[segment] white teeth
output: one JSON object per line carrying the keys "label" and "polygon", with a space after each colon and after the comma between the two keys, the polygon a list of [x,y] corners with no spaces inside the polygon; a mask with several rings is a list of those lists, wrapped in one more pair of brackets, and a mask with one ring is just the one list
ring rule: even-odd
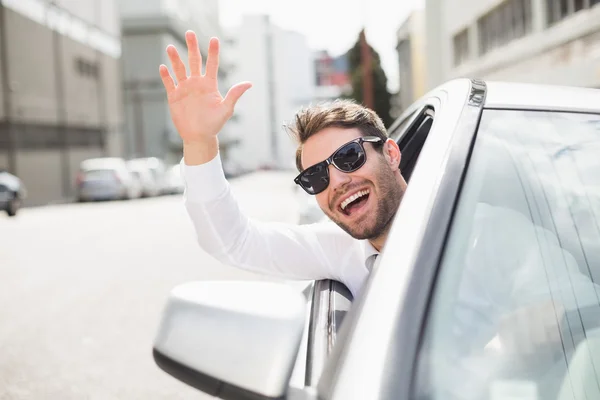
{"label": "white teeth", "polygon": [[360,197],[361,197],[370,193],[370,191],[368,190],[365,190],[358,192],[346,199],[341,203],[341,209],[344,210],[345,210],[346,206],[352,202]]}

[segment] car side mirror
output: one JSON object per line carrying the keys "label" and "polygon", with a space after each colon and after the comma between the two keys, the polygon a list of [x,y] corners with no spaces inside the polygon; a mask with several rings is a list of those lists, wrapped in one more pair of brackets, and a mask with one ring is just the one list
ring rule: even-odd
{"label": "car side mirror", "polygon": [[182,284],[171,291],[160,322],[153,349],[154,360],[161,369],[183,382],[210,395],[224,399],[280,399],[286,394],[303,334],[306,311],[306,298],[301,292],[285,284],[266,282],[206,281]]}

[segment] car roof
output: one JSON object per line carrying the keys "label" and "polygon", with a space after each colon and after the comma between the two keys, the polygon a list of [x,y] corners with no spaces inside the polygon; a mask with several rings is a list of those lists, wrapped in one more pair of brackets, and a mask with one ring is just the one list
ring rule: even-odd
{"label": "car roof", "polygon": [[125,163],[123,159],[116,157],[106,157],[104,158],[99,158],[89,159],[85,160],[80,163],[80,169],[108,169],[119,168],[124,167]]}
{"label": "car roof", "polygon": [[522,83],[495,81],[485,81],[487,88],[484,106],[486,108],[501,109],[509,109],[565,111],[600,113],[600,89],[566,86]]}

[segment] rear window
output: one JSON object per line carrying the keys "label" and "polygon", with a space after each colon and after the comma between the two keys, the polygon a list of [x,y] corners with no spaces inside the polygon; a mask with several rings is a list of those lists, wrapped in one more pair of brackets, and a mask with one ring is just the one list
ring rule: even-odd
{"label": "rear window", "polygon": [[98,169],[94,170],[91,170],[83,171],[84,178],[86,179],[103,180],[114,179],[117,173],[115,170],[109,169]]}

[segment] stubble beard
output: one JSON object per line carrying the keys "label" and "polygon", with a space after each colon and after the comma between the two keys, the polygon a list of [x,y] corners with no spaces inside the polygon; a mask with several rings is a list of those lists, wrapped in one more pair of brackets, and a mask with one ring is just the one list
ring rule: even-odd
{"label": "stubble beard", "polygon": [[355,239],[364,240],[364,239],[373,240],[379,238],[387,232],[396,213],[403,195],[403,190],[396,180],[396,178],[390,169],[383,166],[374,183],[377,193],[372,193],[372,195],[378,195],[377,202],[373,210],[368,210],[361,219],[354,221],[349,224],[342,222],[334,215],[327,213],[329,218]]}

